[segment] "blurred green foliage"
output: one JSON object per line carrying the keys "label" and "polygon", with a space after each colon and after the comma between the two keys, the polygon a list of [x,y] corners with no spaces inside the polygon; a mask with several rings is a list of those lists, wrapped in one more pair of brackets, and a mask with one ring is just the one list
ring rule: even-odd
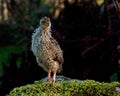
{"label": "blurred green foliage", "polygon": [[113,73],[110,77],[110,81],[113,82],[118,80],[118,76],[117,72],[115,73]]}
{"label": "blurred green foliage", "polygon": [[35,81],[34,84],[28,84],[28,85],[15,88],[10,92],[8,96],[119,96],[120,93],[115,90],[115,87],[120,84],[119,82],[106,83],[102,82],[102,83],[92,80],[88,80],[82,81],[79,82],[74,80],[66,81],[63,80],[63,81],[55,83],[56,84],[52,85],[51,82]]}
{"label": "blurred green foliage", "polygon": [[[31,34],[35,28],[34,29],[34,25],[36,27],[39,23],[40,18],[44,16],[49,16],[50,14],[50,8],[53,7],[49,5],[51,4],[46,5],[44,0],[37,0],[33,1],[27,0],[23,1],[25,0],[20,0],[19,2],[14,0],[9,0],[9,2],[4,1],[4,2],[7,6],[7,7],[2,9],[3,12],[7,10],[8,10],[6,14],[9,17],[7,21],[5,20],[1,20],[0,23],[0,40],[2,41],[2,45],[1,43],[0,46],[6,45],[15,44],[22,40],[22,39],[27,38],[28,42],[29,41]],[[1,14],[1,17],[4,18],[4,14]],[[0,8],[2,8],[1,5]],[[25,40],[24,42],[26,42]]]}
{"label": "blurred green foliage", "polygon": [[[24,51],[26,47],[24,46],[3,46],[5,47],[0,47],[0,54],[1,52],[0,57],[0,74],[1,76],[3,71],[2,68],[3,64],[9,63],[7,62],[9,57],[11,53],[19,53],[23,51],[23,49]],[[19,66],[19,61],[18,64],[17,66]],[[5,66],[10,66],[8,65],[7,65]]]}
{"label": "blurred green foliage", "polygon": [[[7,62],[9,58],[11,53],[19,53],[24,50],[25,50],[27,46],[31,43],[31,35],[34,29],[35,29],[34,26],[36,27],[39,23],[40,18],[43,16],[49,15],[50,13],[49,8],[53,6],[45,5],[44,3],[46,2],[43,0],[33,0],[32,2],[29,0],[13,0],[9,0],[9,2],[5,1],[3,2],[7,5],[7,9],[3,8],[3,10],[1,5],[0,7],[3,11],[8,10],[9,17],[7,21],[2,20],[1,22],[0,20],[0,42],[1,40],[0,47],[0,53],[1,51],[0,58],[0,74],[1,76],[3,71],[2,67],[4,63],[5,66],[9,66],[6,64],[9,62]],[[19,67],[20,61],[20,59],[17,63],[18,68]],[[4,14],[1,14],[0,16],[4,17]],[[2,5],[1,1],[0,2]]]}

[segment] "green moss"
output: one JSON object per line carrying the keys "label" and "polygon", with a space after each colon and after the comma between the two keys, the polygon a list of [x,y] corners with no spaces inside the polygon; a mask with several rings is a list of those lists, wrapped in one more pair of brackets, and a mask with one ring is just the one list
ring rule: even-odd
{"label": "green moss", "polygon": [[66,81],[58,82],[53,85],[49,82],[39,81],[35,81],[34,84],[28,84],[28,85],[15,88],[10,92],[8,96],[120,96],[120,93],[115,90],[115,86],[119,85],[120,83],[116,82],[111,83],[107,83],[101,82],[102,83],[92,80],[85,80],[80,82],[73,80],[69,80],[71,81]]}

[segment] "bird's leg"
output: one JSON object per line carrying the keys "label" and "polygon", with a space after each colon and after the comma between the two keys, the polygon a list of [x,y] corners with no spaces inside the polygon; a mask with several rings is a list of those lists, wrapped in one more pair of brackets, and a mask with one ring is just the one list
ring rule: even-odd
{"label": "bird's leg", "polygon": [[51,70],[49,68],[48,73],[48,81],[51,81]]}
{"label": "bird's leg", "polygon": [[56,79],[56,71],[54,71],[53,74],[53,85],[55,83]]}

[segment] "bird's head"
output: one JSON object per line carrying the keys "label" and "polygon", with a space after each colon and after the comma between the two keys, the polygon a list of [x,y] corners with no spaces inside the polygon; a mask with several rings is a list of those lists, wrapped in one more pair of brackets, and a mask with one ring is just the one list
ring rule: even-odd
{"label": "bird's head", "polygon": [[43,17],[40,21],[40,25],[42,29],[47,29],[51,27],[51,25],[50,18],[48,17]]}

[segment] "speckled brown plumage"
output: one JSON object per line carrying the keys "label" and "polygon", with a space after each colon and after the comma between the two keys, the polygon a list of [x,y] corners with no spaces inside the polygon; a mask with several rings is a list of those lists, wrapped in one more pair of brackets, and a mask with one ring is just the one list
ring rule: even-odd
{"label": "speckled brown plumage", "polygon": [[43,17],[40,21],[40,25],[39,27],[35,29],[34,33],[32,35],[32,40],[31,49],[36,58],[37,62],[44,70],[48,72],[48,79],[50,82],[51,78],[51,72],[53,72],[53,83],[55,82],[56,74],[57,73],[59,73],[62,69],[62,65],[64,60],[63,59],[63,53],[57,41],[52,37],[50,27],[51,29],[51,25],[50,18],[46,17]]}

